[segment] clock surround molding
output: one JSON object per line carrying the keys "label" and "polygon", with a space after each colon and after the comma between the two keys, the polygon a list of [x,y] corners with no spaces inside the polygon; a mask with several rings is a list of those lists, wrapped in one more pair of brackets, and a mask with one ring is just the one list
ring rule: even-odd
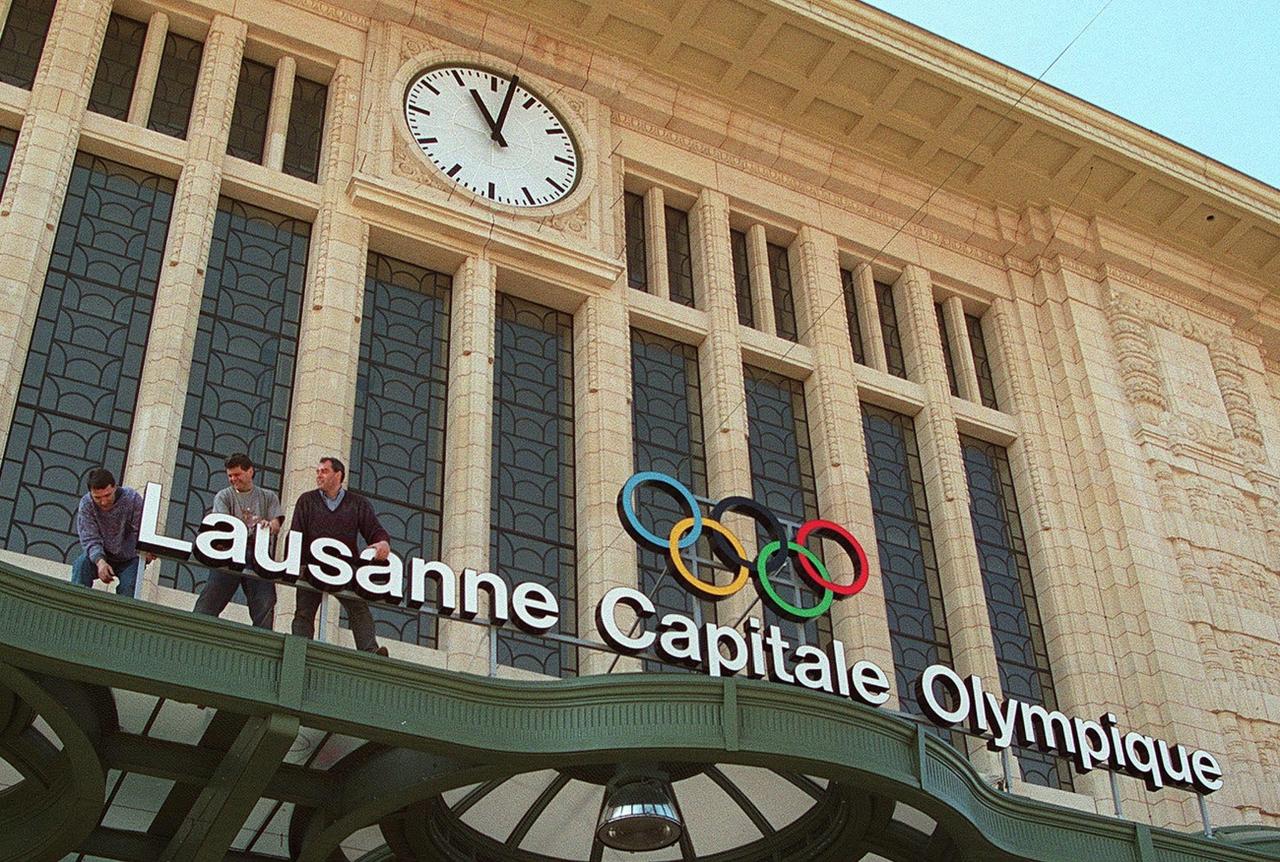
{"label": "clock surround molding", "polygon": [[[600,179],[608,173],[607,160],[602,167],[600,140],[608,127],[600,121],[601,108],[589,97],[495,56],[467,49],[404,31],[399,39],[398,64],[378,90],[380,104],[376,107],[384,125],[390,125],[390,174],[414,184],[416,193],[440,194],[468,199],[476,206],[510,219],[515,225],[554,229],[598,249],[605,243],[598,226],[604,220],[593,217],[592,207],[599,208]],[[413,138],[404,119],[404,95],[411,83],[426,69],[448,65],[464,65],[487,69],[509,78],[518,73],[521,83],[556,111],[577,144],[580,177],[573,191],[561,200],[540,207],[520,207],[497,203],[452,181],[428,161]]]}

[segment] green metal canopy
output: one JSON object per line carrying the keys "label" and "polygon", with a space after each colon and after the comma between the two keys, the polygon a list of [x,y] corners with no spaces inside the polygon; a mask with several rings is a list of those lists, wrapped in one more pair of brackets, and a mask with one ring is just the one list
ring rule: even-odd
{"label": "green metal canopy", "polygon": [[[1262,828],[1222,829],[1211,839],[1075,811],[999,792],[986,785],[957,751],[916,724],[843,700],[763,682],[674,674],[624,674],[542,682],[506,681],[432,669],[82,589],[0,562],[0,756],[11,787],[0,792],[0,860],[205,860],[333,862],[340,860],[683,860],[1050,860],[1104,862],[1280,859],[1280,833]],[[659,766],[669,773],[689,827],[686,839],[666,852],[622,855],[590,840],[604,783],[623,762]],[[772,809],[752,788],[791,802]],[[278,834],[281,847],[261,840]]]}

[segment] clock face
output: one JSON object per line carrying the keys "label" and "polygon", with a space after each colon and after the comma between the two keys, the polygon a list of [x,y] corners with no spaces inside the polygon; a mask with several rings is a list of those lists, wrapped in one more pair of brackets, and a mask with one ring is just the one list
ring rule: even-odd
{"label": "clock face", "polygon": [[580,161],[577,147],[566,124],[542,99],[525,88],[516,76],[511,78],[489,70],[471,66],[452,65],[432,68],[415,77],[405,95],[405,116],[408,128],[423,153],[450,179],[489,201],[521,208],[545,206],[570,195],[580,176]]}

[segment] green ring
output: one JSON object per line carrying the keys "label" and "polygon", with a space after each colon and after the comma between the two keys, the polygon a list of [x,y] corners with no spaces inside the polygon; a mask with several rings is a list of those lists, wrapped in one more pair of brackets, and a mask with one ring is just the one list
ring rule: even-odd
{"label": "green ring", "polygon": [[[767,571],[767,560],[781,548],[781,543],[776,540],[761,548],[757,560],[757,572],[761,588],[781,611],[801,619],[813,619],[828,611],[833,602],[834,592],[829,588],[824,590],[825,595],[817,605],[809,608],[800,608],[788,602],[779,595],[770,582]],[[789,541],[787,545],[789,550],[803,555],[810,561],[823,579],[829,579],[828,573],[823,564],[814,553],[804,546]]]}

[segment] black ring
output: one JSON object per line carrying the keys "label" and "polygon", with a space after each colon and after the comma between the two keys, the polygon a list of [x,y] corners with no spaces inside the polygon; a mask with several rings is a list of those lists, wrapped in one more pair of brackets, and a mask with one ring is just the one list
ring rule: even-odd
{"label": "black ring", "polygon": [[[780,542],[785,548],[788,538],[781,523],[773,512],[754,499],[743,496],[730,496],[722,499],[713,507],[710,514],[714,520],[721,521],[722,516],[727,510],[749,515],[756,523],[765,527],[771,539]],[[719,561],[734,571],[743,566],[754,572],[756,560],[745,560],[739,557],[725,538],[717,533],[711,532],[711,543],[713,552]],[[773,558],[779,562],[766,569],[772,574],[778,573],[790,557],[786,554],[776,554]]]}

